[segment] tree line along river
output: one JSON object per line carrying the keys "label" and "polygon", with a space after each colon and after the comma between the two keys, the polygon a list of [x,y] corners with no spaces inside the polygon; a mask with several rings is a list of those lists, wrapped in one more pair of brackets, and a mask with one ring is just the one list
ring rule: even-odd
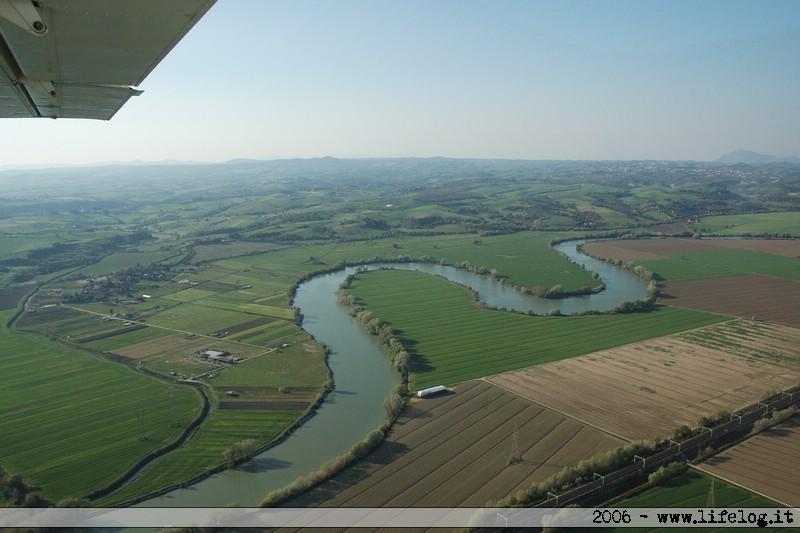
{"label": "tree line along river", "polygon": [[[336,387],[315,413],[287,438],[236,469],[229,469],[183,489],[178,489],[138,504],[143,507],[221,507],[231,504],[255,507],[267,493],[288,484],[348,450],[387,417],[381,402],[398,381],[387,356],[375,338],[366,333],[344,306],[337,302],[335,292],[344,278],[356,271],[354,266],[341,271],[317,276],[301,285],[296,292],[294,303],[304,314],[303,328],[331,350],[329,361]],[[559,299],[542,299],[520,294],[517,290],[490,278],[443,265],[406,263],[388,265],[399,269],[420,270],[473,288],[486,305],[518,311],[545,314],[555,307],[565,315],[591,310],[608,311],[621,302],[644,299],[648,284],[632,273],[579,253],[576,248],[582,241],[568,241],[555,246],[575,262],[598,274],[606,286],[605,290],[595,294]]]}

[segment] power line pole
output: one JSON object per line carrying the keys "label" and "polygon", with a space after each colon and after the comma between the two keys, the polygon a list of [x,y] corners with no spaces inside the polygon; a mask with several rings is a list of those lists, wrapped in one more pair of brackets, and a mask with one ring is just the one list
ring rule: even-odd
{"label": "power line pole", "polygon": [[512,435],[512,447],[510,456],[508,462],[509,465],[514,464],[518,464],[522,462],[521,456],[519,451],[518,442],[518,428],[515,422],[514,429]]}

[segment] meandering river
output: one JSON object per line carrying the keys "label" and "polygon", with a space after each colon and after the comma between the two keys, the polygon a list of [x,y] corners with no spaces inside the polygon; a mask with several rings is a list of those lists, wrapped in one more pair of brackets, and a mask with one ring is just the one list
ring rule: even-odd
{"label": "meandering river", "polygon": [[[316,469],[325,462],[343,453],[381,423],[386,416],[382,406],[383,399],[397,383],[397,377],[390,367],[389,359],[374,337],[369,336],[336,300],[335,293],[343,279],[356,269],[349,269],[315,277],[299,287],[294,302],[304,314],[303,327],[319,341],[326,343],[331,350],[329,364],[333,372],[336,388],[312,417],[286,439],[239,468],[222,472],[184,489],[178,489],[138,504],[147,507],[222,507],[227,505],[256,506],[266,493],[283,486]],[[392,267],[422,271],[441,276],[476,289],[483,303],[505,309],[544,314],[557,307],[564,315],[589,310],[607,311],[623,301],[644,299],[648,285],[631,273],[581,254],[575,248],[583,241],[569,241],[556,246],[572,260],[599,274],[606,286],[605,290],[597,294],[559,299],[542,299],[522,295],[514,289],[486,276],[480,276],[450,267],[432,264],[397,264]]]}

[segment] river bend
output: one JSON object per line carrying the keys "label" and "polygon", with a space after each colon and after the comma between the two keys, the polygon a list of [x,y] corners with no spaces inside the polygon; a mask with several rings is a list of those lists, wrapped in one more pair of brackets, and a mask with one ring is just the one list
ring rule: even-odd
{"label": "river bend", "polygon": [[[386,416],[381,402],[398,381],[390,366],[389,359],[374,337],[367,334],[349,313],[347,308],[337,302],[335,292],[346,276],[354,272],[355,267],[336,272],[318,276],[302,284],[297,291],[294,303],[304,314],[303,327],[318,340],[327,344],[331,351],[329,362],[336,386],[314,415],[282,442],[258,455],[255,459],[236,469],[229,469],[183,489],[178,489],[138,504],[147,507],[222,507],[227,505],[256,506],[266,493],[286,485],[346,451],[382,422]],[[559,299],[544,299],[521,295],[518,291],[493,279],[450,267],[434,264],[394,264],[396,268],[416,270],[438,275],[473,288],[485,304],[517,311],[545,314],[555,307],[565,315],[590,310],[607,311],[623,301],[644,299],[648,285],[631,273],[581,254],[575,248],[583,241],[569,241],[555,246],[572,260],[599,274],[606,286],[605,290],[597,294]]]}

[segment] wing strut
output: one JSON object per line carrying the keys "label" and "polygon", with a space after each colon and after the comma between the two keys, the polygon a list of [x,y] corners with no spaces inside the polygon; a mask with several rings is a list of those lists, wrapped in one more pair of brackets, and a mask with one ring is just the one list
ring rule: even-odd
{"label": "wing strut", "polygon": [[42,36],[47,34],[48,29],[32,0],[0,0],[0,16],[36,36]]}

